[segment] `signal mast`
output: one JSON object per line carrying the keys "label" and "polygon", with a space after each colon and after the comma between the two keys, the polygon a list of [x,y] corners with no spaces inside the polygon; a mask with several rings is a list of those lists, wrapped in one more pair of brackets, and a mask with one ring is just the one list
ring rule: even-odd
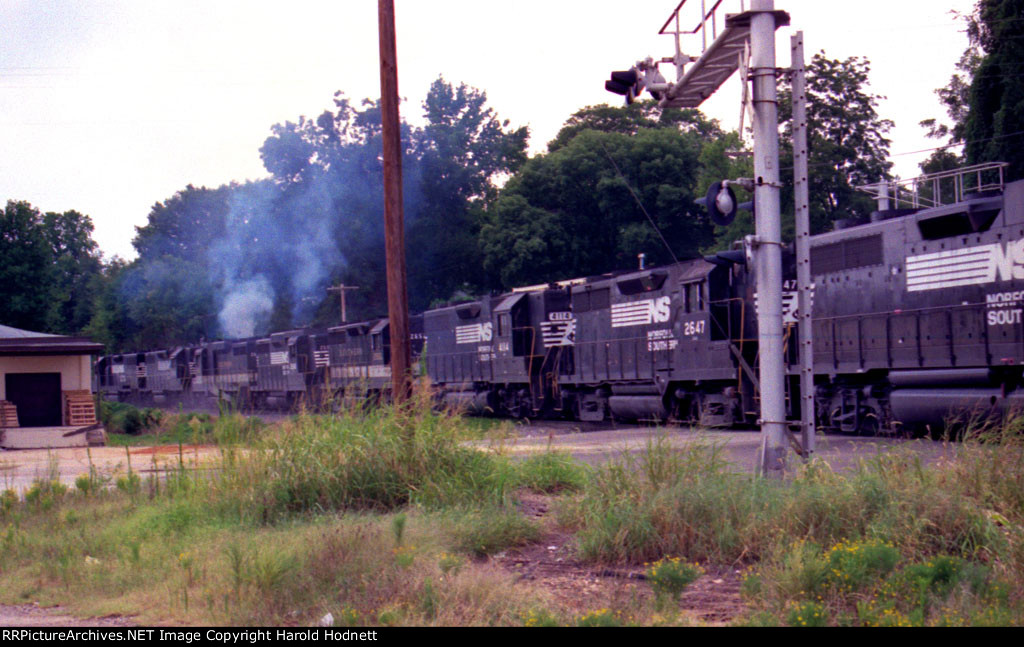
{"label": "signal mast", "polygon": [[[738,185],[754,193],[753,208],[757,232],[743,241],[755,267],[759,345],[760,423],[762,431],[759,474],[778,475],[784,470],[790,422],[786,420],[782,301],[782,250],[780,212],[780,191],[775,32],[790,21],[788,13],[774,9],[774,0],[751,0],[749,10],[741,0],[739,13],[724,15],[724,27],[719,27],[721,0],[707,9],[708,0],[701,0],[697,24],[691,31],[682,27],[682,12],[688,0],[681,0],[658,34],[674,36],[675,55],[655,61],[651,58],[639,61],[629,70],[612,72],[605,89],[625,97],[628,105],[647,90],[662,108],[697,108],[738,70],[744,82],[744,96],[740,128],[746,111],[751,111],[754,145],[754,177],[715,182],[702,201],[716,225],[730,225],[739,206],[730,185]],[[794,139],[796,157],[798,308],[800,329],[802,444],[791,439],[805,457],[814,449],[814,420],[811,330],[806,125],[803,83],[802,33],[793,36],[794,104]],[[701,56],[683,53],[681,37],[701,35]],[[676,82],[668,82],[658,69],[662,63],[675,65]]]}

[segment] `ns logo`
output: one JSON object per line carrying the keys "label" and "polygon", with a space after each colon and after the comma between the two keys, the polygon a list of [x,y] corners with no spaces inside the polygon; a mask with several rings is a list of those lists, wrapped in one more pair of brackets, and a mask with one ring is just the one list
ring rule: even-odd
{"label": "ns logo", "polygon": [[493,327],[491,322],[486,322],[456,327],[456,344],[475,344],[491,342],[493,337]]}
{"label": "ns logo", "polygon": [[668,323],[671,317],[671,299],[668,295],[659,298],[613,305],[611,311],[611,322],[613,328],[641,325],[648,325],[656,323]]}

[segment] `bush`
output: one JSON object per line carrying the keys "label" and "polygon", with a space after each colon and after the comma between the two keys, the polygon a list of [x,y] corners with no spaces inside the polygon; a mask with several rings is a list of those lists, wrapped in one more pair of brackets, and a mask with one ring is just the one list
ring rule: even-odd
{"label": "bush", "polygon": [[576,491],[582,488],[586,477],[585,468],[569,455],[563,452],[547,452],[543,454],[532,456],[517,465],[518,477],[520,483],[531,490],[543,493],[553,493],[566,490],[571,491]]}
{"label": "bush", "polygon": [[885,577],[894,569],[900,558],[899,550],[890,543],[883,543],[875,540],[865,541],[843,541],[833,546],[825,555],[828,571],[828,578],[838,588],[848,591],[857,591],[874,582]]}
{"label": "bush", "polygon": [[654,591],[659,607],[664,606],[665,602],[678,603],[682,593],[686,588],[704,574],[704,569],[698,565],[688,563],[677,557],[666,557],[650,565],[645,573],[648,582]]}
{"label": "bush", "polygon": [[485,510],[465,513],[456,522],[453,529],[456,549],[480,557],[493,554],[513,547],[522,546],[537,540],[540,533],[536,524],[526,519],[517,512],[505,510]]}

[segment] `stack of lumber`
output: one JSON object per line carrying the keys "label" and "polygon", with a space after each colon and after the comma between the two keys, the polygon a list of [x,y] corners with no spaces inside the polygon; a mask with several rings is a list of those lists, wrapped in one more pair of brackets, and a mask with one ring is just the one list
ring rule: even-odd
{"label": "stack of lumber", "polygon": [[16,405],[8,401],[0,401],[0,428],[18,428],[19,426],[17,411]]}
{"label": "stack of lumber", "polygon": [[64,391],[65,405],[65,424],[68,426],[85,426],[95,424],[96,422],[95,406],[92,394],[89,390],[82,390],[78,391]]}

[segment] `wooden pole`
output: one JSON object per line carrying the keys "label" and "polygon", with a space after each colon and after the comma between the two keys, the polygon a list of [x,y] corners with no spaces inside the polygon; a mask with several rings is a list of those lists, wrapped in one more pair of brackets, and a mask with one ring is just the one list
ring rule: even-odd
{"label": "wooden pole", "polygon": [[411,362],[404,236],[400,127],[394,7],[394,0],[378,0],[382,122],[383,130],[383,169],[385,208],[386,276],[387,280],[391,352],[392,393],[395,403],[405,402],[411,392],[410,366]]}

